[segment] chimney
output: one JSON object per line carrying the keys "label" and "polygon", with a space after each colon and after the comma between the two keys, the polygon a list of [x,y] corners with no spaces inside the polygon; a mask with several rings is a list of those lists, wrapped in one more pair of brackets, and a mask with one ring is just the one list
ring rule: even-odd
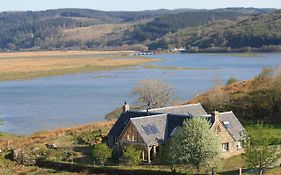
{"label": "chimney", "polygon": [[215,123],[220,121],[220,112],[218,111],[213,111],[215,112],[211,113],[212,117],[214,117],[214,118],[215,122],[214,120]]}
{"label": "chimney", "polygon": [[129,103],[128,105],[126,101],[125,101],[123,106],[122,107],[123,113],[124,113],[130,110],[130,108]]}

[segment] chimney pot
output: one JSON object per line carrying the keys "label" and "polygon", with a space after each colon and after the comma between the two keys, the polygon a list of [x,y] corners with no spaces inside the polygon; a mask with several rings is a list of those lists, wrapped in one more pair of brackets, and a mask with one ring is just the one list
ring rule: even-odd
{"label": "chimney pot", "polygon": [[122,105],[123,113],[129,111],[130,109],[129,103],[128,105],[126,101],[125,100],[123,107]]}

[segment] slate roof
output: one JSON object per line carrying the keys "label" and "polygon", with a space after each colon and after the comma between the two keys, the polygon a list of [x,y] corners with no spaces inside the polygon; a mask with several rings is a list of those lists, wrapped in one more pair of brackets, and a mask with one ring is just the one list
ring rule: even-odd
{"label": "slate roof", "polygon": [[232,127],[226,127],[226,128],[228,131],[236,141],[244,140],[243,139],[243,134],[245,130],[241,123],[240,122],[232,111],[228,112],[220,113],[220,119],[223,123],[225,122],[229,122],[231,126]]}
{"label": "slate roof", "polygon": [[[191,104],[187,105],[178,106],[161,108],[154,109],[150,109],[149,112],[149,116],[154,115],[171,113],[172,114],[179,114],[183,115],[184,114],[188,115],[191,114],[194,116],[198,116],[207,114],[201,104]],[[111,129],[108,135],[116,138],[120,135],[130,119],[131,118],[141,117],[146,116],[148,115],[146,110],[141,110],[143,111],[128,111],[124,113],[121,114],[117,121]]]}
{"label": "slate roof", "polygon": [[[184,120],[189,119],[193,117],[202,117],[208,120],[212,126],[216,119],[211,115],[207,114],[201,104],[190,104],[192,105],[187,105],[171,107],[151,109],[148,114],[147,111],[129,111],[122,113],[110,131],[108,135],[113,137],[118,138],[128,123],[131,122],[135,127],[145,143],[149,146],[154,145],[158,145],[166,142],[175,128],[182,126]],[[225,127],[228,131],[236,141],[242,140],[243,135],[242,137],[241,133],[243,133],[244,129],[241,123],[236,117],[232,111],[228,112],[220,113],[220,120],[222,123],[229,122],[231,127]],[[144,127],[150,125],[155,125],[159,132],[147,134]]]}
{"label": "slate roof", "polygon": [[169,131],[167,131],[169,136],[170,136],[172,132],[175,129],[173,128],[180,127],[181,127],[185,119],[193,118],[192,117],[192,115],[188,115],[172,114],[168,114],[167,123],[168,121],[168,126],[167,130]]}
{"label": "slate roof", "polygon": [[[141,111],[129,111],[122,113],[116,122],[111,129],[108,135],[113,136],[111,137],[116,137],[116,138],[120,135],[130,119],[131,118],[133,118],[147,116],[147,112]],[[152,113],[149,115],[155,115],[158,113]]]}
{"label": "slate roof", "polygon": [[194,116],[200,116],[208,114],[206,112],[200,103],[197,104],[192,104],[177,106],[168,107],[153,109],[148,110],[151,112],[165,113],[170,114],[192,114]]}
{"label": "slate roof", "polygon": [[[211,126],[214,122],[214,118],[208,115],[200,116],[185,115],[175,114],[158,114],[160,115],[156,115],[141,117],[131,118],[130,120],[137,130],[140,135],[147,146],[157,145],[161,144],[166,143],[167,139],[171,136],[171,134],[176,127],[181,127],[184,121],[184,120],[193,118],[194,117],[201,117],[207,119],[210,123]],[[152,124],[156,126],[159,132],[155,133],[147,134],[144,128],[144,127],[149,125],[152,126]]]}
{"label": "slate roof", "polygon": [[[142,138],[146,145],[150,146],[153,145],[157,145],[162,144],[166,142],[168,136],[167,129],[167,114],[161,114],[159,115],[155,115],[143,117],[134,118],[130,119],[132,123],[135,127]],[[144,128],[144,127],[149,126],[153,126],[151,125],[155,125],[158,131],[159,132],[147,134]]]}

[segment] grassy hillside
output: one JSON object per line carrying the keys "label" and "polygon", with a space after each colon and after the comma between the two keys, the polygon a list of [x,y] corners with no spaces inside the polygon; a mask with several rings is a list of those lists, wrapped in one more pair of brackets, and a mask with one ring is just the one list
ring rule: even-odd
{"label": "grassy hillside", "polygon": [[219,86],[212,89],[198,96],[194,97],[193,102],[201,102],[205,109],[209,112],[216,110],[221,111],[229,111],[231,110],[235,112],[241,121],[248,123],[259,121],[263,121],[267,123],[281,123],[281,75],[280,71],[275,73],[271,68],[264,68],[262,72],[256,77],[252,80],[239,82],[234,82],[228,85],[224,86]]}
{"label": "grassy hillside", "polygon": [[174,34],[167,35],[151,44],[154,47],[163,47],[163,45],[167,47],[176,46],[184,46],[188,48],[192,52],[200,51],[200,49],[204,51],[204,49],[210,52],[215,51],[230,51],[235,50],[248,51],[255,50],[257,48],[262,51],[279,51],[281,43],[281,11],[277,11],[269,14],[255,15],[251,17],[245,17],[239,18],[235,20],[225,20],[203,25],[198,27],[192,28],[186,28],[179,31]]}

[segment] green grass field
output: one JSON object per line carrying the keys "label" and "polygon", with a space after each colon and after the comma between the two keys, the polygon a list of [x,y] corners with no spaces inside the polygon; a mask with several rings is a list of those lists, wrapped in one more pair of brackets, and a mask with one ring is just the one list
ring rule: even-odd
{"label": "green grass field", "polygon": [[[272,124],[264,124],[265,128],[266,135],[267,135],[270,140],[271,144],[277,145],[281,145],[281,124],[279,123],[274,123]],[[255,128],[255,124],[244,124],[245,129],[249,131],[250,130],[254,130]]]}

